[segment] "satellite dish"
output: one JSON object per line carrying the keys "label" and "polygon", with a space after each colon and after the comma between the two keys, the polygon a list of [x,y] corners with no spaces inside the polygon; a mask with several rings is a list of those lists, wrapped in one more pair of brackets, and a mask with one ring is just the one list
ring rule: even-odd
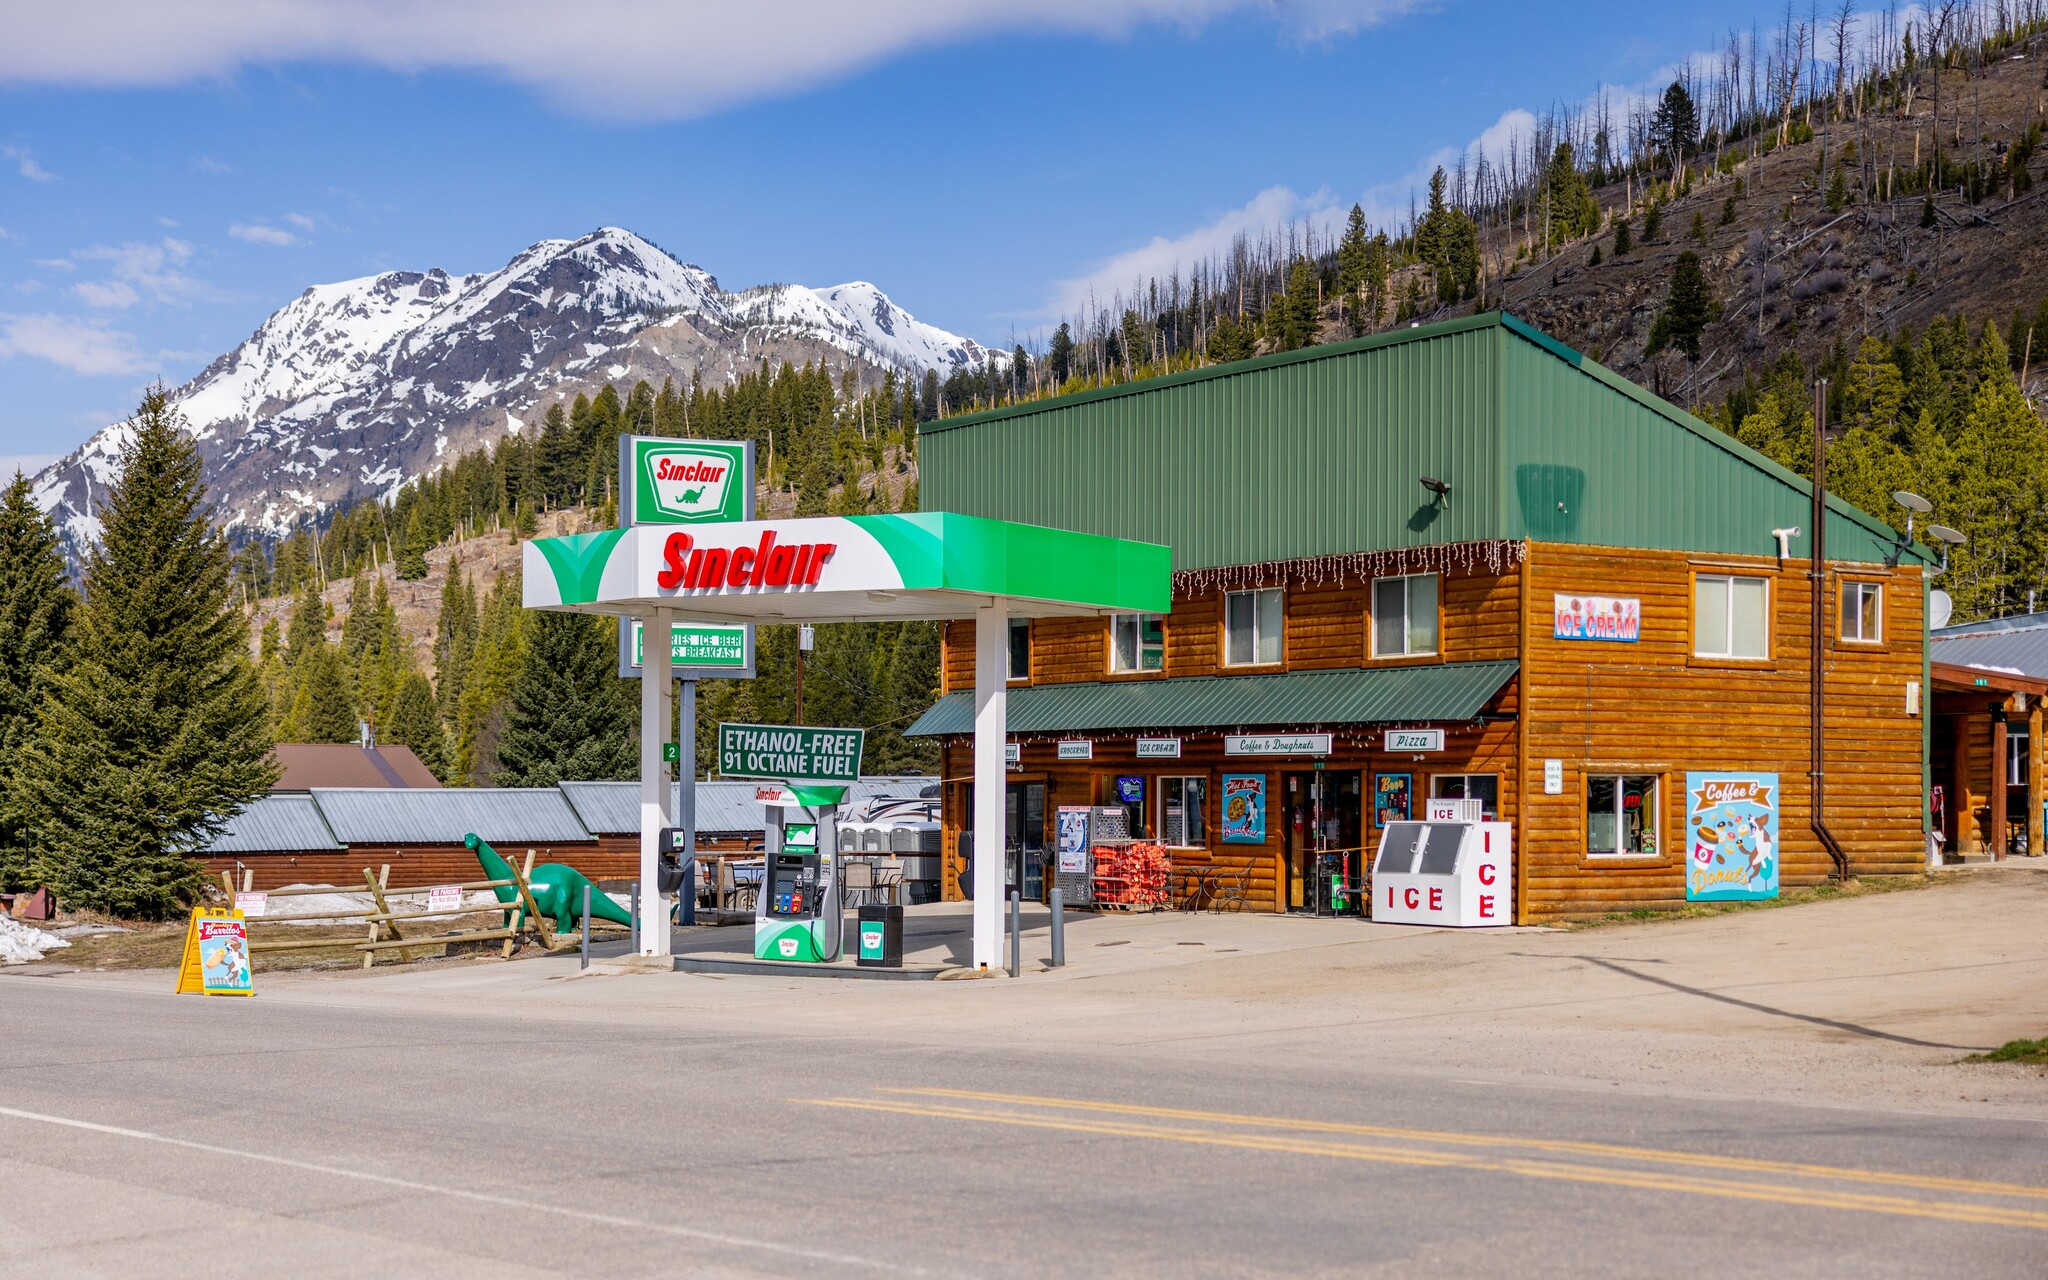
{"label": "satellite dish", "polygon": [[1953,599],[1945,590],[1935,589],[1930,593],[1929,614],[1929,626],[1931,630],[1938,630],[1947,626],[1953,615]]}
{"label": "satellite dish", "polygon": [[1892,496],[1897,503],[1911,511],[1918,514],[1926,514],[1931,512],[1933,508],[1931,503],[1919,495],[1906,491],[1896,491]]}
{"label": "satellite dish", "polygon": [[1953,546],[1964,545],[1968,541],[1967,536],[1959,531],[1947,526],[1937,525],[1931,525],[1926,529],[1929,534],[1940,541]]}

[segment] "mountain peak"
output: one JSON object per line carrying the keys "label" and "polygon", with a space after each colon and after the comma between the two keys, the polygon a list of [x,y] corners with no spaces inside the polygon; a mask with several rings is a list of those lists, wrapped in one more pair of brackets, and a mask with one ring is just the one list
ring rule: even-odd
{"label": "mountain peak", "polygon": [[[494,272],[398,271],[310,286],[263,322],[251,337],[173,393],[173,401],[199,444],[211,497],[229,531],[273,537],[336,507],[379,495],[500,437],[553,402],[610,382],[728,380],[766,360],[842,364],[871,376],[973,367],[999,358],[971,340],[917,321],[874,285],[862,280],[821,290],[781,283],[728,294],[712,274],[622,227],[602,226],[578,238],[537,240]],[[96,496],[118,471],[118,424],[35,477],[37,500],[57,517],[74,555],[96,536]]]}

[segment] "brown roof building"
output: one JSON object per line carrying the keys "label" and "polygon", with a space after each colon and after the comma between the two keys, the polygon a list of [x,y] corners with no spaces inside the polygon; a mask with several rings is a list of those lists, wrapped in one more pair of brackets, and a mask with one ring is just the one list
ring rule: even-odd
{"label": "brown roof building", "polygon": [[283,770],[274,790],[304,791],[316,788],[440,788],[440,782],[408,747],[396,745],[361,746],[357,744],[281,743],[274,748],[274,756]]}

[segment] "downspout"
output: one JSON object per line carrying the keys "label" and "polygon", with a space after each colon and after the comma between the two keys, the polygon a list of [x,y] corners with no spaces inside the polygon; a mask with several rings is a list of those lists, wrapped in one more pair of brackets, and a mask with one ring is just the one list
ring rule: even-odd
{"label": "downspout", "polygon": [[1814,440],[1812,484],[1812,553],[1809,572],[1811,614],[1810,637],[1810,828],[1831,857],[1837,881],[1846,882],[1850,876],[1849,859],[1825,820],[1825,710],[1824,631],[1827,605],[1826,592],[1825,422],[1827,380],[1821,379],[1814,384]]}

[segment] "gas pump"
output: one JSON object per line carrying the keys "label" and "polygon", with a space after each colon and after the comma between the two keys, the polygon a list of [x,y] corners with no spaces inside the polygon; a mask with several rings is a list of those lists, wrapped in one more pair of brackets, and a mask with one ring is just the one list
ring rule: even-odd
{"label": "gas pump", "polygon": [[839,957],[843,919],[837,865],[836,805],[776,807],[767,808],[764,879],[756,901],[755,954],[757,959],[829,963]]}

